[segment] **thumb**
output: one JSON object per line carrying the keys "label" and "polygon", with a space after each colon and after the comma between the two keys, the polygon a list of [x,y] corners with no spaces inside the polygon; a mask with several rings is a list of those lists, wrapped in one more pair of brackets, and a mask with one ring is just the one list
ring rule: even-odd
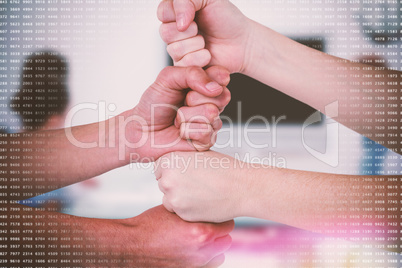
{"label": "thumb", "polygon": [[[190,24],[194,19],[195,17],[195,12],[199,10],[201,7],[201,3],[197,3],[197,2],[202,2],[199,0],[174,0],[173,3],[174,8],[176,16],[177,29],[181,32],[186,31]],[[198,4],[199,7],[197,9],[197,4]]]}

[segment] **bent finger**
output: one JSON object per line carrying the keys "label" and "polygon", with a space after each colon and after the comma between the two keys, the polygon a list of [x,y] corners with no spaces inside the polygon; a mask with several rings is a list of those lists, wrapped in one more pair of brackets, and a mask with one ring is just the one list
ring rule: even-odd
{"label": "bent finger", "polygon": [[219,111],[218,107],[213,104],[207,103],[202,105],[190,107],[186,106],[181,107],[178,111],[175,121],[175,125],[178,129],[182,123],[198,123],[214,125],[213,124],[215,120],[219,119]]}
{"label": "bent finger", "polygon": [[223,86],[227,86],[229,84],[230,80],[230,72],[225,68],[221,66],[212,66],[205,70],[210,78],[216,81],[221,85]]}
{"label": "bent finger", "polygon": [[155,88],[161,91],[174,90],[184,90],[190,88],[193,90],[198,92],[203,95],[210,97],[215,97],[220,95],[223,91],[223,87],[216,82],[211,79],[204,70],[200,67],[174,67],[170,66],[163,69],[160,73],[153,86]]}
{"label": "bent finger", "polygon": [[167,50],[168,54],[172,57],[173,61],[177,62],[181,60],[187,54],[201,50],[205,48],[205,43],[204,38],[200,35],[196,35],[198,36],[193,37],[183,40],[175,42],[172,43],[167,46]]}
{"label": "bent finger", "polygon": [[173,5],[173,0],[162,0],[158,6],[157,11],[157,16],[160,21],[164,23],[167,23],[176,21],[176,16]]}
{"label": "bent finger", "polygon": [[189,91],[187,94],[185,102],[190,107],[202,105],[207,104],[212,104],[219,108],[219,112],[222,112],[224,109],[229,103],[231,99],[231,94],[229,90],[225,87],[224,88],[223,93],[218,96],[213,98],[205,97],[205,96],[194,91]]}
{"label": "bent finger", "polygon": [[167,211],[174,213],[174,211],[173,207],[168,199],[167,195],[166,194],[163,196],[162,203],[163,205]]}
{"label": "bent finger", "polygon": [[207,264],[202,267],[204,268],[215,268],[220,266],[224,263],[225,259],[225,255],[223,254],[221,254],[217,256],[210,260]]}
{"label": "bent finger", "polygon": [[211,55],[208,49],[202,49],[197,51],[186,54],[182,59],[174,63],[175,66],[179,66],[183,67],[192,66],[204,67],[208,65],[211,59]]}
{"label": "bent finger", "polygon": [[180,127],[180,136],[182,139],[186,139],[190,141],[194,148],[198,151],[205,151],[212,147],[216,140],[216,135],[214,130],[210,124],[192,123],[183,123]]}
{"label": "bent finger", "polygon": [[198,33],[198,28],[196,23],[192,22],[186,31],[180,32],[177,29],[174,22],[172,23],[162,23],[159,29],[160,35],[163,41],[168,44],[179,41],[183,40],[196,36]]}
{"label": "bent finger", "polygon": [[215,234],[217,238],[226,236],[231,232],[233,231],[235,224],[234,225],[234,220],[231,220],[227,221],[219,223],[209,223],[212,224],[214,226]]}
{"label": "bent finger", "polygon": [[188,28],[190,23],[194,20],[196,10],[194,5],[191,1],[187,0],[174,0],[173,3],[174,10],[176,15],[177,29],[180,31],[184,31]]}

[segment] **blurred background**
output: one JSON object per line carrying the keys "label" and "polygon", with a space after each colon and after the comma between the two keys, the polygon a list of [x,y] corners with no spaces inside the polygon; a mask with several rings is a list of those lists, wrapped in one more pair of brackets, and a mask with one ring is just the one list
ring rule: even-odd
{"label": "blurred background", "polygon": [[[155,16],[159,1],[84,1],[3,1],[0,5],[0,110],[2,131],[21,132],[23,126],[21,118],[10,106],[22,85],[21,74],[26,58],[44,51],[54,51],[62,55],[68,65],[68,87],[70,95],[67,109],[81,107],[71,121],[63,124],[67,126],[85,124],[109,118],[135,106],[144,90],[154,81],[160,70],[171,63],[158,31],[160,23]],[[224,113],[227,122],[221,132],[214,150],[243,159],[266,159],[270,164],[294,169],[347,174],[401,174],[401,157],[342,126],[323,116],[318,122],[306,128],[302,136],[302,125],[315,110],[249,78],[235,74],[229,87],[232,93],[232,101]],[[366,63],[402,70],[401,51],[401,1],[271,0],[249,0],[245,1],[233,1],[245,15],[297,41],[329,54]],[[224,267],[376,267],[400,267],[400,259],[396,254],[375,250],[367,245],[353,244],[267,221],[248,218],[236,219],[236,228],[233,234],[233,245],[228,253]],[[158,189],[151,164],[137,165],[133,164],[107,173],[85,182],[80,183],[25,201],[29,205],[40,205],[47,201],[58,202],[62,212],[85,217],[116,218],[132,217],[161,203],[162,196]],[[261,120],[248,120],[256,115],[267,118],[271,128],[276,121],[276,131],[270,130],[249,134],[247,141],[242,134],[245,126],[261,130],[265,126]],[[331,163],[326,163],[317,158],[317,154],[330,155]],[[339,139],[327,141],[327,134],[337,131]],[[253,145],[265,143],[270,145],[260,149]],[[97,108],[88,108],[88,104],[95,104]]]}

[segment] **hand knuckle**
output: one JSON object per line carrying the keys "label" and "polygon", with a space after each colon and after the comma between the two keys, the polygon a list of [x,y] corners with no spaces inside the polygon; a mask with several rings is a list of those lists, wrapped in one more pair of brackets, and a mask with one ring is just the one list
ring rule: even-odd
{"label": "hand knuckle", "polygon": [[176,68],[172,66],[168,66],[166,67],[159,73],[158,80],[163,80],[169,77],[174,70]]}
{"label": "hand knuckle", "polygon": [[211,226],[207,224],[201,224],[203,225],[198,225],[194,230],[194,235],[196,236],[198,243],[203,244],[211,240],[214,235],[214,234],[213,230]]}
{"label": "hand knuckle", "polygon": [[189,32],[189,34],[193,35],[191,36],[196,36],[198,33],[198,27],[197,23],[193,21],[192,23],[191,21],[191,23],[188,30]]}
{"label": "hand knuckle", "polygon": [[161,37],[163,41],[167,43],[168,40],[167,39],[169,32],[167,25],[164,23],[163,22],[159,28],[159,32]]}
{"label": "hand knuckle", "polygon": [[188,107],[183,107],[185,106],[181,107],[177,110],[177,116],[179,120],[180,124],[181,123],[183,122],[187,120],[184,118],[186,118],[185,114],[186,115],[188,111]]}
{"label": "hand knuckle", "polygon": [[206,66],[210,61],[212,56],[211,55],[209,51],[210,50],[204,49],[202,50],[200,50],[198,54],[199,60],[199,61],[201,64],[201,66]]}
{"label": "hand knuckle", "polygon": [[200,223],[196,223],[198,224],[194,224],[192,230],[191,229],[191,234],[196,238],[198,239],[203,233],[204,231],[204,225],[206,224]]}
{"label": "hand knuckle", "polygon": [[157,11],[157,16],[160,21],[163,21],[165,12],[166,12],[164,7],[164,3],[165,2],[161,1],[158,6]]}
{"label": "hand knuckle", "polygon": [[197,35],[196,40],[196,42],[198,42],[200,47],[204,48],[205,46],[205,40],[203,36],[199,35]]}
{"label": "hand knuckle", "polygon": [[206,104],[205,107],[205,114],[210,120],[208,121],[212,122],[219,114],[219,110],[217,106],[213,104]]}
{"label": "hand knuckle", "polygon": [[217,117],[214,123],[215,129],[218,130],[222,128],[223,124],[222,120],[218,117],[218,119]]}
{"label": "hand knuckle", "polygon": [[177,59],[176,55],[173,48],[173,44],[168,44],[170,45],[167,45],[166,49],[168,53],[172,58],[175,62]]}
{"label": "hand knuckle", "polygon": [[226,106],[231,100],[231,93],[227,88],[225,91],[225,96],[224,101]]}
{"label": "hand knuckle", "polygon": [[200,139],[204,141],[206,146],[207,144],[211,143],[210,142],[212,131],[208,129],[208,130],[205,131],[201,133],[201,137]]}
{"label": "hand knuckle", "polygon": [[189,78],[192,79],[196,79],[197,77],[200,73],[202,71],[200,67],[195,66],[191,66],[187,68],[187,73]]}
{"label": "hand knuckle", "polygon": [[188,106],[193,106],[195,100],[196,100],[195,96],[196,98],[195,94],[196,95],[194,91],[190,91],[187,93],[186,100]]}
{"label": "hand knuckle", "polygon": [[212,145],[208,144],[209,145],[199,146],[195,149],[199,152],[204,152],[209,150]]}
{"label": "hand knuckle", "polygon": [[177,61],[174,62],[174,66],[179,67],[184,67],[188,66],[185,60],[181,59],[183,60]]}
{"label": "hand knuckle", "polygon": [[180,59],[182,56],[183,47],[182,42],[175,42],[173,43],[172,43],[167,46],[167,50],[169,54],[170,55],[176,60]]}
{"label": "hand knuckle", "polygon": [[170,208],[170,204],[168,196],[165,194],[163,197],[162,202],[163,206],[167,207],[165,208]]}
{"label": "hand knuckle", "polygon": [[164,179],[159,180],[159,187],[164,190],[167,191],[171,189],[170,182],[167,178],[162,178]]}
{"label": "hand knuckle", "polygon": [[197,143],[202,143],[199,145],[205,145],[205,143],[208,139],[209,141],[209,136],[210,134],[205,131],[207,130],[201,130],[194,133],[194,135],[193,140],[199,142]]}
{"label": "hand knuckle", "polygon": [[181,216],[183,208],[182,206],[183,202],[181,202],[180,198],[175,195],[175,197],[170,199],[170,203],[171,205],[174,209],[176,213],[180,216]]}

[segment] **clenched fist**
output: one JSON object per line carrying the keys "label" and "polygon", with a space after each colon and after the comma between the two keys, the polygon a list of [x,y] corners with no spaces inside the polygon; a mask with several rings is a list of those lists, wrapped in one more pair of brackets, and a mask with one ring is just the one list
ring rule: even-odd
{"label": "clenched fist", "polygon": [[136,154],[130,158],[137,162],[152,161],[169,152],[178,151],[208,150],[215,142],[217,132],[223,125],[218,115],[230,101],[230,94],[226,86],[229,82],[229,72],[221,67],[214,66],[205,71],[199,67],[166,67],[159,75],[155,82],[146,90],[137,106],[130,112],[125,129],[128,139],[127,144],[132,147],[131,154]]}
{"label": "clenched fist", "polygon": [[167,49],[176,66],[195,66],[218,65],[227,68],[231,73],[243,71],[248,57],[251,41],[249,37],[253,29],[253,23],[236,8],[233,4],[226,0],[164,0],[159,4],[157,15],[162,24],[160,28],[160,34],[162,38],[167,44]]}

